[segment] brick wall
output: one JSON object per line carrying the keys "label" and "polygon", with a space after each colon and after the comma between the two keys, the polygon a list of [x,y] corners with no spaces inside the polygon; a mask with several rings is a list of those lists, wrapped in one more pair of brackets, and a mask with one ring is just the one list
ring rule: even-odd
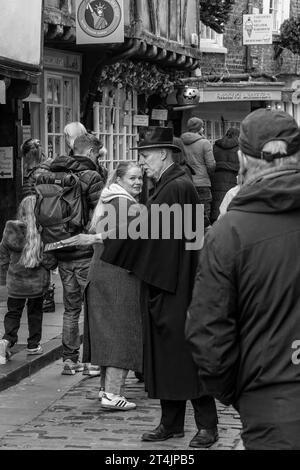
{"label": "brick wall", "polygon": [[[203,74],[216,74],[228,71],[233,74],[242,73],[246,72],[246,66],[247,62],[246,55],[246,48],[242,43],[242,15],[248,12],[248,0],[236,0],[235,4],[224,34],[224,46],[228,49],[228,54],[202,54],[202,58],[201,65]],[[253,72],[267,73],[274,75],[293,75],[300,74],[300,56],[296,56],[285,49],[275,60],[276,37],[274,37],[275,44],[268,46],[251,46],[250,51],[251,58],[249,62],[249,66]],[[300,15],[300,1],[295,0],[291,0],[291,16],[295,16]],[[253,7],[262,8],[262,0],[253,0]]]}

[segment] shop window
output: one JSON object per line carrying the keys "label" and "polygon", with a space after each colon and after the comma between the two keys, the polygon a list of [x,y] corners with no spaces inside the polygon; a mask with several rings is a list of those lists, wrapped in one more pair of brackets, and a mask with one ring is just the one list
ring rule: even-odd
{"label": "shop window", "polygon": [[216,52],[226,53],[227,49],[223,46],[223,34],[219,34],[214,31],[214,30],[200,22],[200,50],[203,52],[213,52],[218,53]]}
{"label": "shop window", "polygon": [[273,18],[273,33],[280,33],[280,28],[283,22],[290,17],[290,0],[264,0],[263,5],[263,13],[268,14],[272,14]]}
{"label": "shop window", "polygon": [[67,153],[64,136],[64,129],[65,125],[73,121],[79,121],[79,79],[77,76],[65,75],[58,75],[46,72],[45,75],[45,121],[44,137],[45,141],[44,144],[48,157],[53,158]]}
{"label": "shop window", "polygon": [[111,87],[104,87],[101,96],[101,102],[94,102],[94,131],[103,143],[108,152],[107,156],[107,160],[103,162],[110,171],[114,170],[120,161],[133,160],[137,161],[137,151],[129,150],[137,144],[138,132],[138,128],[133,124],[134,117],[137,113],[137,94],[134,92],[127,92],[122,89]]}
{"label": "shop window", "polygon": [[210,141],[212,145],[216,142],[215,141],[222,138],[229,128],[233,127],[239,129],[240,127],[240,122],[236,121],[214,121],[206,120],[208,121],[204,121],[205,127],[205,134],[206,138]]}

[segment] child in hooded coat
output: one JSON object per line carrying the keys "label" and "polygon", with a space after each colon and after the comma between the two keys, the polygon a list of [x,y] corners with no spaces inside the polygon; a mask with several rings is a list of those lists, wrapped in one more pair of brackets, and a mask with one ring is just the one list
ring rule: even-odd
{"label": "child in hooded coat", "polygon": [[29,195],[21,201],[18,211],[18,219],[7,221],[0,246],[0,285],[6,285],[8,293],[7,307],[8,311],[5,316],[4,321],[5,334],[0,342],[0,364],[5,364],[11,354],[9,349],[17,343],[21,317],[24,307],[27,301],[27,310],[29,334],[27,345],[27,354],[41,354],[43,351],[40,345],[42,333],[43,305],[43,297],[49,286],[50,278],[50,270],[55,269],[57,264],[56,259],[50,254],[43,254],[43,245],[36,224],[35,211],[36,195]]}

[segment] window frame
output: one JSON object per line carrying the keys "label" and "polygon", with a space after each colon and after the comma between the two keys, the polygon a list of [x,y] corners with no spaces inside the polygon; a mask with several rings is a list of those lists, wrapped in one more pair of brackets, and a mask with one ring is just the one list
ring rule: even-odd
{"label": "window frame", "polygon": [[205,133],[206,138],[210,141],[212,145],[214,145],[216,141],[220,139],[224,136],[228,129],[232,127],[240,129],[241,121],[229,120],[222,121],[218,120],[204,119]]}
{"label": "window frame", "polygon": [[[138,127],[134,125],[134,117],[138,112],[138,94],[133,90],[125,97],[126,90],[111,86],[106,86],[101,90],[102,96],[101,102],[95,102],[93,110],[94,114],[94,123],[93,130],[96,136],[102,141],[108,152],[107,159],[102,162],[110,172],[114,170],[117,164],[122,161],[138,161],[138,152],[129,150],[133,147],[136,147],[138,139]],[[107,117],[111,116],[109,123]],[[127,123],[125,124],[125,118]]]}
{"label": "window frame", "polygon": [[[43,128],[42,131],[42,143],[46,153],[49,157],[48,145],[49,147],[49,136],[53,138],[60,137],[60,149],[59,154],[55,154],[56,143],[53,148],[53,157],[67,154],[67,149],[64,136],[64,128],[67,123],[64,119],[64,108],[70,108],[72,115],[69,122],[80,121],[80,105],[79,101],[80,87],[80,79],[79,75],[65,72],[60,72],[49,70],[45,70],[43,80],[43,117],[41,120]],[[47,97],[48,89],[48,79],[60,81],[60,85],[61,103],[48,103]],[[55,113],[55,109],[59,109],[61,127],[60,127],[59,132],[55,132],[55,128],[53,127],[52,132],[48,132],[48,108],[51,107]],[[72,83],[72,98],[69,106],[65,106],[64,97],[64,90],[63,83],[64,79],[70,80]],[[53,126],[55,125],[55,115],[52,116],[53,122]]]}
{"label": "window frame", "polygon": [[[211,28],[205,25],[200,20],[200,51],[202,52],[213,53],[227,53],[227,48],[224,47],[223,43],[224,35],[222,34],[217,33]],[[210,39],[207,34],[203,35],[203,31],[208,32],[214,38],[210,37]]]}
{"label": "window frame", "polygon": [[279,34],[281,25],[285,20],[290,18],[290,0],[263,0],[263,13],[266,14],[273,14],[272,12],[271,2],[278,2],[278,7],[276,11],[278,12],[277,16],[277,25],[275,22],[274,14],[273,17],[273,34]]}

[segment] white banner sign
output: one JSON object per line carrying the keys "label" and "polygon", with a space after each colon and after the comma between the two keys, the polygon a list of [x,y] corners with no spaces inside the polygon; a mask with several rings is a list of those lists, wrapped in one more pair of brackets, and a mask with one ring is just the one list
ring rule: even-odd
{"label": "white banner sign", "polygon": [[22,63],[30,66],[39,67],[41,60],[41,42],[42,20],[42,0],[0,0],[0,6],[1,10],[0,19],[0,57],[5,60]]}
{"label": "white banner sign", "polygon": [[6,86],[4,80],[0,80],[0,104],[6,104]]}
{"label": "white banner sign", "polygon": [[79,44],[116,43],[124,42],[124,9],[123,0],[76,0],[76,43]]}
{"label": "white banner sign", "polygon": [[149,126],[149,116],[147,115],[134,115],[133,120],[133,124],[134,126],[147,127]]}
{"label": "white banner sign", "polygon": [[13,147],[0,147],[0,179],[8,179],[13,178]]}
{"label": "white banner sign", "polygon": [[155,108],[152,111],[151,119],[161,121],[159,120],[166,121],[168,118],[168,110]]}
{"label": "white banner sign", "polygon": [[270,14],[252,14],[247,15],[243,15],[243,45],[263,45],[272,44],[273,40],[273,16]]}

